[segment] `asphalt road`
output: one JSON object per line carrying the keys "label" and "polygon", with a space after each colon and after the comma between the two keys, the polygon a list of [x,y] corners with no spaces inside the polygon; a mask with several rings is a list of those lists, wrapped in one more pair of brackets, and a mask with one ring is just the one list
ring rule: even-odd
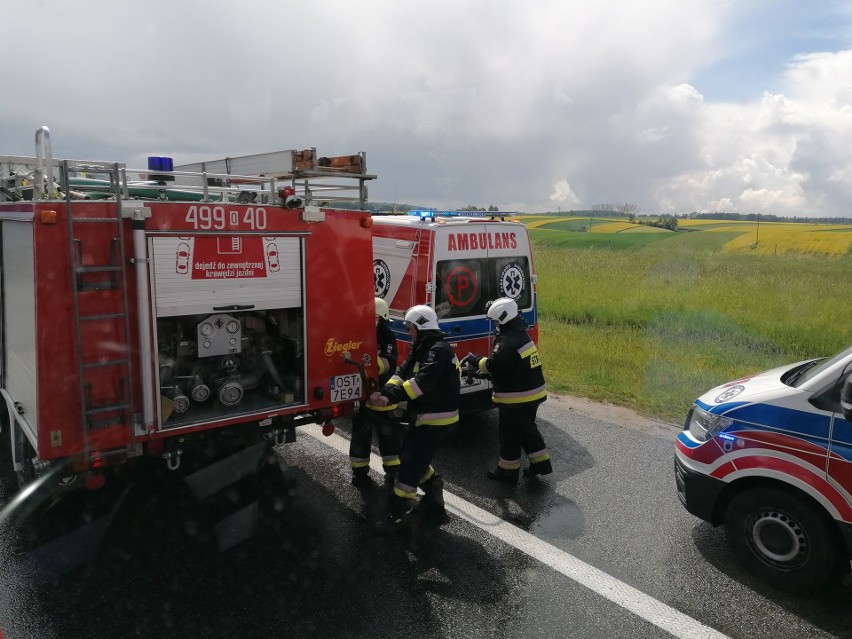
{"label": "asphalt road", "polygon": [[272,456],[249,450],[242,466],[261,465],[261,471],[243,476],[237,463],[183,478],[158,467],[110,478],[103,490],[44,497],[33,512],[9,515],[0,526],[0,628],[5,639],[79,637],[526,637],[684,637],[811,638],[852,636],[849,580],[831,593],[799,598],[774,591],[742,571],[727,551],[723,532],[695,519],[683,509],[675,494],[672,462],[675,427],[632,420],[621,412],[610,421],[571,409],[569,402],[550,400],[540,410],[540,425],[554,460],[555,474],[538,481],[521,480],[516,489],[493,484],[483,473],[496,459],[496,414],[468,420],[446,440],[434,463],[445,479],[450,521],[440,527],[421,521],[410,535],[390,538],[374,536],[369,522],[383,516],[386,495],[379,473],[373,486],[357,490],[349,484],[346,423],[327,439],[314,427],[302,429],[297,443],[276,447]]}

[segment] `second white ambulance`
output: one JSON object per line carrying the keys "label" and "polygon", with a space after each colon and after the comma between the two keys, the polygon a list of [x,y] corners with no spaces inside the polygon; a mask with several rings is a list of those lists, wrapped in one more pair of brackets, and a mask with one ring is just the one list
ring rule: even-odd
{"label": "second white ambulance", "polygon": [[[447,334],[460,360],[469,352],[486,355],[490,353],[494,327],[485,314],[486,302],[502,297],[513,297],[529,327],[531,337],[538,344],[538,321],[535,284],[536,280],[529,236],[523,223],[502,220],[499,213],[478,217],[476,212],[412,211],[407,215],[373,216],[373,236],[375,295],[388,301],[392,317],[400,320],[407,309],[416,304],[427,304],[436,310],[441,330]],[[490,408],[491,386],[487,380],[470,378],[462,381],[462,412],[473,412]],[[410,350],[410,340],[401,322],[394,322],[401,358]]]}

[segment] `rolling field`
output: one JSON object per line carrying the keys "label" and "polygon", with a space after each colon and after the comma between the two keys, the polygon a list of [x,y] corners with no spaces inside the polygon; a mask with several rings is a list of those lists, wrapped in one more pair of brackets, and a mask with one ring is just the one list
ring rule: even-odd
{"label": "rolling field", "polygon": [[[537,243],[559,246],[599,246],[603,244],[617,248],[638,247],[666,241],[665,247],[689,249],[718,248],[724,252],[765,254],[806,253],[829,255],[852,254],[852,226],[846,225],[765,222],[735,221],[691,219],[678,220],[678,231],[671,231],[609,218],[596,218],[569,216],[521,216],[515,218],[527,225]],[[638,238],[632,236],[638,233],[643,235]],[[604,234],[605,238],[591,236]]]}
{"label": "rolling field", "polygon": [[[785,363],[833,353],[851,344],[852,272],[852,226],[840,226],[761,223],[758,248],[752,248],[756,229],[752,223],[694,224],[695,231],[666,231],[649,227],[634,231],[611,219],[590,225],[589,218],[579,218],[587,232],[565,230],[564,219],[555,218],[531,228],[538,279],[542,355],[549,386],[554,390],[630,406],[645,414],[680,420],[694,398],[715,385]],[[760,250],[765,237],[772,250]]]}

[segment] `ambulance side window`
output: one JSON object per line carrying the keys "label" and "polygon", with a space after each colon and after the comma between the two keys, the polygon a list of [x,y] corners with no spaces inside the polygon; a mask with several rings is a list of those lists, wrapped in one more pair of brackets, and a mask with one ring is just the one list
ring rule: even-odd
{"label": "ambulance side window", "polygon": [[483,290],[483,284],[487,283],[483,276],[486,272],[486,259],[459,259],[453,260],[439,261],[437,265],[437,278],[435,296],[435,310],[439,318],[450,318],[474,315],[483,315],[485,311],[485,303],[488,299]]}

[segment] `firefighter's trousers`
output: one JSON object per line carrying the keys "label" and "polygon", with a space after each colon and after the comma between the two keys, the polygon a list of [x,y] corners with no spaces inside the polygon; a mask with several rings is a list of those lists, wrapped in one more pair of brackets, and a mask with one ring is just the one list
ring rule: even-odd
{"label": "firefighter's trousers", "polygon": [[436,482],[437,474],[431,464],[432,459],[448,431],[448,425],[424,425],[410,427],[403,440],[400,460],[401,462],[394,485],[391,503],[392,514],[396,515],[410,511],[416,503],[417,488],[421,486],[428,497]]}
{"label": "firefighter's trousers", "polygon": [[400,465],[400,452],[403,433],[402,424],[392,423],[375,411],[363,408],[353,415],[352,422],[352,429],[349,455],[353,472],[358,472],[357,469],[365,469],[361,472],[368,472],[371,451],[373,432],[377,435],[379,452],[382,458],[383,466],[386,473],[395,471]]}
{"label": "firefighter's trousers", "polygon": [[537,411],[540,401],[515,404],[498,404],[499,424],[498,428],[500,448],[500,458],[499,466],[509,469],[519,468],[522,454],[525,453],[530,457],[530,461],[534,463],[541,460],[550,458],[543,438],[538,429],[536,422]]}

